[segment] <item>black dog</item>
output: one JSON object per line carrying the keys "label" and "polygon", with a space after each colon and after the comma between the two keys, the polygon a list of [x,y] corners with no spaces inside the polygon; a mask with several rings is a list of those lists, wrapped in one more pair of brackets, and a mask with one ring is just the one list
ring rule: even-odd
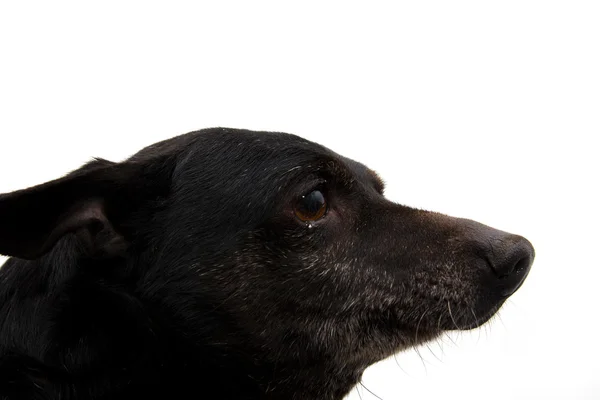
{"label": "black dog", "polygon": [[528,240],[470,221],[401,206],[384,199],[382,181],[368,168],[309,141],[289,134],[216,129],[190,133],[150,146],[121,164],[98,159],[59,180],[0,196],[0,253],[12,256],[0,270],[0,397],[6,399],[343,399],[369,365],[406,348],[433,339],[445,330],[476,328],[490,318],[525,279],[535,254]]}

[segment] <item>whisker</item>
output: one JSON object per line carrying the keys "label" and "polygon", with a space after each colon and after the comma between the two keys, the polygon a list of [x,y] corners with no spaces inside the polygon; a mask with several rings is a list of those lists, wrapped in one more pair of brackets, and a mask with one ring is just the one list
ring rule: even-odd
{"label": "whisker", "polygon": [[[437,340],[436,338],[436,343],[440,349],[442,353],[442,357],[445,357],[445,353],[443,347],[443,340],[441,336],[438,336]],[[441,312],[440,315],[438,318],[437,326],[436,331],[439,332],[441,331],[441,322],[443,315]],[[441,345],[440,343],[441,341]]]}
{"label": "whisker", "polygon": [[501,315],[500,310],[499,310],[494,317],[498,317],[497,318],[501,323],[506,331],[508,332],[508,329],[504,323],[502,318]]}
{"label": "whisker", "polygon": [[442,354],[442,358],[446,357],[445,356],[445,352],[443,346],[444,343],[441,336],[436,339],[436,343],[440,349],[440,350]]}
{"label": "whisker", "polygon": [[[473,309],[474,308],[470,308],[472,314],[474,318],[474,320],[473,324],[476,325],[478,320],[478,319]],[[481,329],[478,329],[478,336],[477,343],[478,345],[481,337]]]}
{"label": "whisker", "polygon": [[459,329],[458,325],[454,319],[454,318],[452,314],[451,307],[449,299],[447,302],[448,308],[449,313],[452,321],[455,327],[460,331],[460,327]]}
{"label": "whisker", "polygon": [[420,358],[425,370],[426,375],[428,375],[428,372],[427,367],[425,361],[417,347],[414,347],[413,345],[413,350],[417,353]]}
{"label": "whisker", "polygon": [[437,330],[438,332],[442,329],[440,329],[441,325],[441,320],[443,315],[441,312],[440,315],[438,319],[437,326]]}
{"label": "whisker", "polygon": [[442,361],[432,350],[428,343],[425,343],[425,345],[433,356],[439,361],[442,363]]}
{"label": "whisker", "polygon": [[408,376],[410,376],[400,365],[397,359],[397,356],[398,355],[394,354],[394,359],[398,367]]}
{"label": "whisker", "polygon": [[415,333],[415,344],[418,344],[418,333],[420,324],[426,313],[426,311],[424,311],[419,320],[417,324],[416,330]]}
{"label": "whisker", "polygon": [[383,399],[374,393],[365,386],[362,382],[363,381],[359,382],[361,386],[365,389],[372,395],[380,400],[384,400]]}
{"label": "whisker", "polygon": [[449,334],[445,332],[446,333],[444,333],[447,338],[451,340],[450,341],[455,345],[453,346],[457,347],[457,344]]}
{"label": "whisker", "polygon": [[[419,321],[418,321],[415,333],[415,346],[418,345],[418,333],[420,325],[421,322],[425,315],[427,311],[428,310],[425,310],[419,319]],[[413,346],[414,350],[416,351],[420,358],[424,366],[427,375],[427,367],[426,367],[424,359],[418,349],[418,348]]]}

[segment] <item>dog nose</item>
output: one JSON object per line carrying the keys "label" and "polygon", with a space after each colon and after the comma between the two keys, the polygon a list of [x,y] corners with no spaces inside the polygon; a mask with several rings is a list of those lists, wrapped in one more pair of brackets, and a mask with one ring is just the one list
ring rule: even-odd
{"label": "dog nose", "polygon": [[491,281],[491,285],[498,290],[501,296],[508,297],[517,291],[523,283],[531,268],[536,253],[531,243],[523,237],[498,230],[474,221],[462,219],[459,223],[463,226],[466,237],[470,238],[475,246],[474,250],[478,257],[486,260],[481,265],[487,264],[486,271]]}
{"label": "dog nose", "polygon": [[497,237],[492,240],[490,252],[487,259],[494,273],[498,279],[502,295],[508,297],[518,290],[523,283],[531,268],[535,254],[532,244],[526,239],[517,235],[505,234],[501,237]]}

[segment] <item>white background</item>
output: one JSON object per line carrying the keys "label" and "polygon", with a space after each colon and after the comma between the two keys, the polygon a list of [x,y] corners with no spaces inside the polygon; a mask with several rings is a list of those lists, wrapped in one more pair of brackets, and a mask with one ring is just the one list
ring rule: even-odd
{"label": "white background", "polygon": [[[542,1],[342,2],[220,2],[208,7],[194,3],[114,2],[2,2],[0,12],[0,193],[16,190],[61,176],[94,156],[120,161],[147,144],[192,130],[215,126],[287,131],[312,139],[376,169],[388,183],[387,197],[401,203],[474,219],[530,238],[538,254],[529,279],[493,322],[477,331],[451,335],[417,351],[408,351],[368,369],[363,384],[382,399],[567,399],[600,398],[598,321],[600,264],[599,257],[598,136],[600,129],[600,13],[598,1]],[[363,388],[352,392],[350,399],[376,399]]]}

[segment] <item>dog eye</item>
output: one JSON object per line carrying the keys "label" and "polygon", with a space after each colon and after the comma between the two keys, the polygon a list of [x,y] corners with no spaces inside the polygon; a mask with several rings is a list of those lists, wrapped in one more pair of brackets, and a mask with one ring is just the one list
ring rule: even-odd
{"label": "dog eye", "polygon": [[316,190],[301,198],[296,205],[294,210],[297,217],[303,221],[315,221],[323,217],[327,209],[327,203],[322,191]]}

